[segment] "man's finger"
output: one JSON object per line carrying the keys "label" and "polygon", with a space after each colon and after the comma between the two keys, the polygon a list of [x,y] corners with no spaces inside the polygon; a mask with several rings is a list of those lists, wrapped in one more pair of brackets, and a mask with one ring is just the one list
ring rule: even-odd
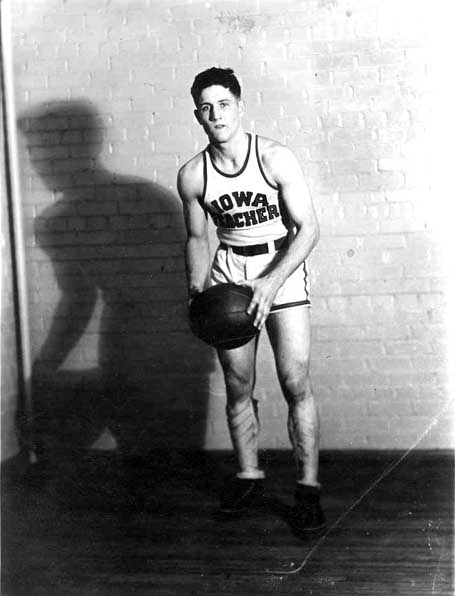
{"label": "man's finger", "polygon": [[252,315],[255,310],[258,304],[254,297],[253,297],[249,305],[248,306],[247,311],[246,311],[248,315]]}
{"label": "man's finger", "polygon": [[263,325],[268,315],[269,309],[268,305],[266,303],[264,304],[259,304],[258,307],[254,323],[254,326],[258,327],[260,329]]}
{"label": "man's finger", "polygon": [[259,303],[255,296],[254,291],[254,287],[248,283],[247,285],[253,290],[253,295],[247,309],[247,314],[251,315],[255,310],[258,307]]}

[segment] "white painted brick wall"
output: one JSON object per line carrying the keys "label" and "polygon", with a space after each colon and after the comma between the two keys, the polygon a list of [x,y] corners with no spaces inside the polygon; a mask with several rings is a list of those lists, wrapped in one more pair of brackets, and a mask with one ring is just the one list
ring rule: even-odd
{"label": "white painted brick wall", "polygon": [[[32,112],[40,102],[89,100],[104,141],[97,166],[107,175],[104,187],[83,169],[91,152],[90,133],[81,121],[61,118],[28,136],[32,154],[59,177],[73,199],[61,207],[61,197],[48,189],[30,164],[23,137],[21,148],[32,308],[33,345],[37,354],[50,327],[61,291],[56,282],[56,263],[75,261],[92,274],[98,285],[98,305],[88,326],[63,366],[83,370],[100,366],[100,345],[113,344],[113,333],[123,330],[122,349],[133,385],[142,388],[141,400],[149,406],[158,392],[163,397],[155,406],[164,417],[180,411],[186,424],[202,418],[206,447],[228,447],[229,443],[224,417],[224,394],[220,371],[211,353],[190,337],[184,317],[183,229],[178,202],[124,196],[125,187],[115,188],[115,178],[130,185],[154,183],[154,193],[175,195],[176,169],[207,142],[193,118],[189,90],[195,73],[215,64],[233,67],[244,83],[248,128],[290,144],[301,160],[320,215],[322,238],[310,261],[314,320],[313,383],[322,408],[323,447],[406,448],[424,430],[448,398],[447,386],[444,271],[441,252],[432,229],[431,172],[423,166],[431,149],[427,132],[431,83],[425,13],[408,0],[296,1],[260,0],[205,2],[180,1],[102,2],[51,0],[31,3],[21,0],[13,2],[18,112]],[[274,378],[271,352],[264,338],[261,344],[257,396],[262,400],[262,446],[287,447],[284,405]],[[101,301],[114,295],[124,308],[115,310],[118,321],[107,332]],[[449,428],[443,425],[421,444],[431,448],[451,445]],[[169,442],[198,443],[191,433],[179,432]],[[145,408],[142,433],[157,423]]]}

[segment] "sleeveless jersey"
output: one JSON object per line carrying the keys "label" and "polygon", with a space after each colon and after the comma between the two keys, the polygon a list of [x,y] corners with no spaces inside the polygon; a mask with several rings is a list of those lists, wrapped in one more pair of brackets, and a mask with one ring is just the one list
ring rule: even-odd
{"label": "sleeveless jersey", "polygon": [[216,227],[219,240],[229,245],[240,246],[268,242],[287,235],[288,229],[285,224],[286,218],[279,196],[278,187],[271,183],[266,177],[260,161],[258,149],[258,136],[247,133],[248,137],[248,150],[244,164],[238,172],[232,174],[224,173],[215,166],[207,147],[203,152],[204,174],[204,191],[201,200],[202,206],[211,216]]}

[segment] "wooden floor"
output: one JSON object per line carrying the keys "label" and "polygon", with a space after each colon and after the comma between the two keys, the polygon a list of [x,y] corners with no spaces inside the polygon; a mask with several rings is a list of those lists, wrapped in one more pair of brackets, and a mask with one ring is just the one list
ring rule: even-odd
{"label": "wooden floor", "polygon": [[[30,471],[18,462],[9,462],[3,469],[2,554],[2,596],[176,596],[322,595],[327,596],[381,595],[418,596],[453,595],[453,456],[450,452],[412,452],[376,486],[380,474],[401,455],[396,452],[322,452],[321,461],[324,503],[329,529],[324,538],[303,542],[293,535],[285,519],[293,490],[293,467],[289,452],[264,453],[269,499],[264,508],[246,519],[221,523],[212,516],[224,481],[234,468],[229,453],[156,453],[146,460],[124,460],[110,453],[90,452],[72,456],[47,467],[36,464]],[[296,574],[284,573],[299,569],[307,556],[306,564]]]}

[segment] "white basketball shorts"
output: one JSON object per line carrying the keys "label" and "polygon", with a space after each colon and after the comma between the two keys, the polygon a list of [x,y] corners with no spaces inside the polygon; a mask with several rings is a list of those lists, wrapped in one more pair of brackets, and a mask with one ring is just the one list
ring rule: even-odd
{"label": "white basketball shorts", "polygon": [[[251,281],[267,274],[274,264],[280,257],[280,250],[276,250],[271,246],[271,252],[252,256],[236,254],[235,247],[220,245],[216,250],[212,264],[210,276],[211,285],[230,282],[241,283],[246,280]],[[285,282],[279,290],[272,305],[271,313],[299,306],[310,306],[308,278],[305,261]]]}

